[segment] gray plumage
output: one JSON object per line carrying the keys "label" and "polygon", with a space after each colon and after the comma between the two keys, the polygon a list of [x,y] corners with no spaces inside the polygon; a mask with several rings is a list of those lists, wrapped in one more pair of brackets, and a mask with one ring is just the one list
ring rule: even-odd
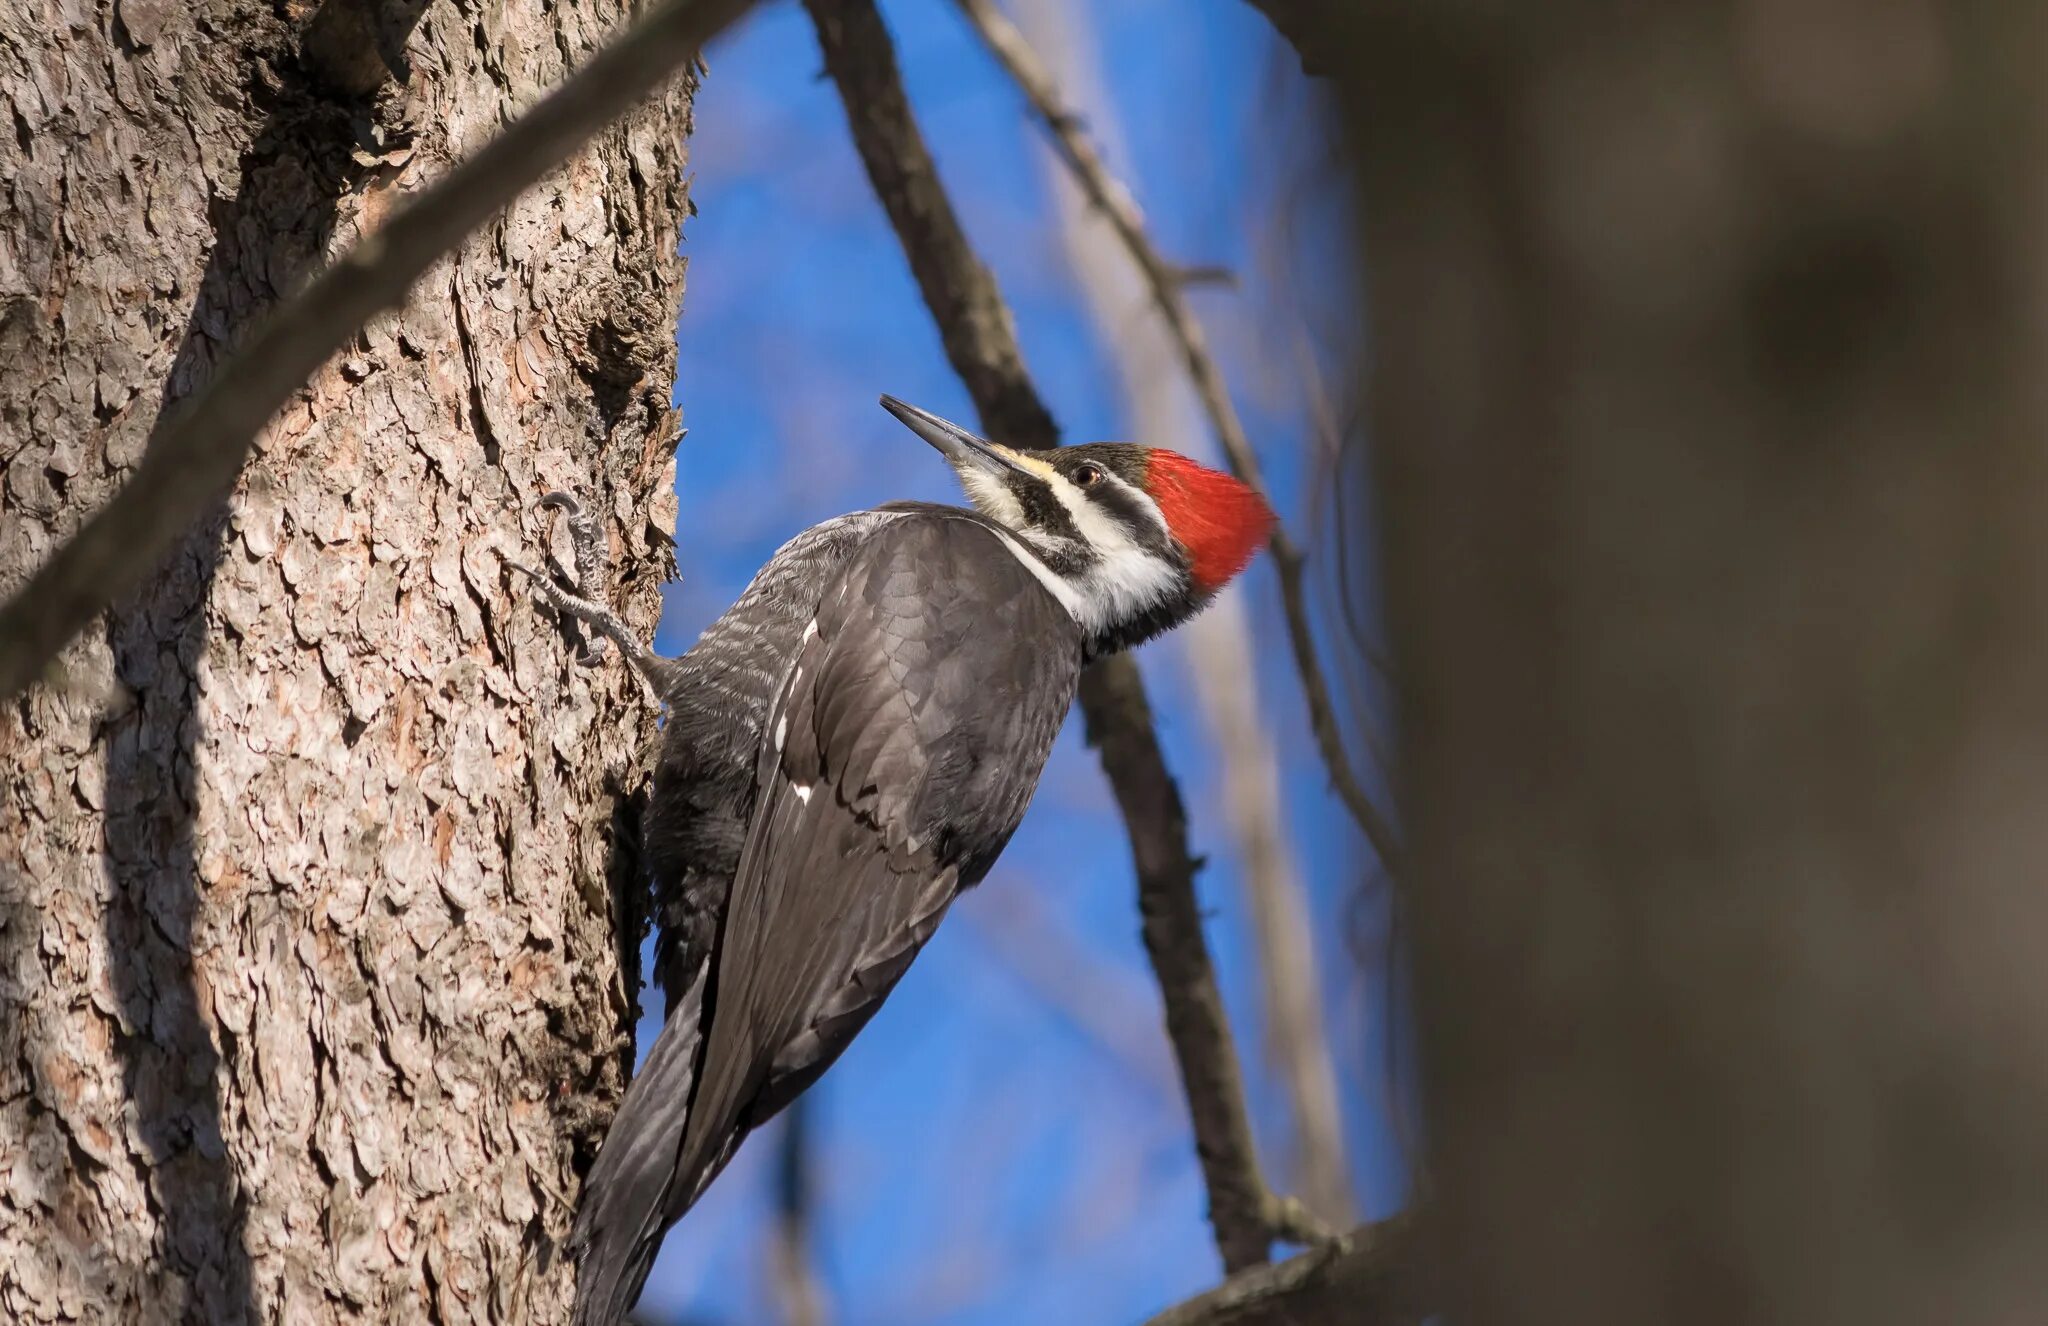
{"label": "gray plumage", "polygon": [[780,550],[740,599],[670,671],[672,693],[646,838],[662,929],[656,967],[671,1010],[662,1032],[630,1089],[589,1178],[570,1247],[580,1261],[578,1323],[616,1322],[636,1299],[664,1231],[693,1203],[747,1133],[768,1120],[826,1069],[879,1006],[961,889],[980,881],[1020,821],[1076,686],[1084,645],[1078,625],[979,515],[962,509],[904,505],[842,518],[807,531]]}
{"label": "gray plumage", "polygon": [[[1021,820],[1088,656],[1134,645],[1185,620],[1245,563],[1270,526],[1270,512],[1250,488],[1166,451],[1110,444],[1025,453],[993,443],[887,396],[882,403],[953,465],[976,509],[901,502],[823,523],[789,541],[682,659],[656,658],[608,608],[523,565],[544,602],[595,631],[586,666],[609,640],[662,697],[668,714],[643,838],[660,928],[654,967],[668,1002],[666,1024],[629,1088],[585,1185],[569,1246],[579,1263],[578,1326],[613,1326],[636,1300],[663,1236],[719,1173],[741,1141],[818,1078],[878,1009],[961,890],[980,882]],[[581,586],[602,579],[598,529],[573,496],[550,493],[542,505],[568,512]]]}

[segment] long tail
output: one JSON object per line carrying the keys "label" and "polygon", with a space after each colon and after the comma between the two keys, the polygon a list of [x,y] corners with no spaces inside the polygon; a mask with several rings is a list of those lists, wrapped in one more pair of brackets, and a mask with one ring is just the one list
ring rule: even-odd
{"label": "long tail", "polygon": [[686,1210],[694,1192],[677,1199],[679,1162],[701,1041],[701,1008],[707,972],[701,969],[680,1004],[674,1008],[639,1074],[632,1081],[585,1183],[568,1248],[579,1267],[574,1326],[616,1326],[637,1300],[667,1228]]}

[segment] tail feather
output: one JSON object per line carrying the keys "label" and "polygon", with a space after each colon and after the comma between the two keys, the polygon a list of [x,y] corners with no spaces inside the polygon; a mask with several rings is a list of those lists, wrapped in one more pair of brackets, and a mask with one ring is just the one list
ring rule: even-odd
{"label": "tail feather", "polygon": [[701,1042],[701,1010],[706,974],[701,969],[681,1003],[673,1009],[647,1060],[630,1085],[586,1181],[568,1247],[579,1268],[574,1326],[616,1326],[636,1302],[665,1232],[697,1195],[691,1190],[678,1201],[678,1169]]}

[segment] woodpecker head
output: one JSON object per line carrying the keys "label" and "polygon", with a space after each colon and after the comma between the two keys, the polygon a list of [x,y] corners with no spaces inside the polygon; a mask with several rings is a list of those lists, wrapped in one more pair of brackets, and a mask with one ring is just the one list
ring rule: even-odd
{"label": "woodpecker head", "polygon": [[1091,653],[1129,648],[1186,621],[1246,565],[1272,529],[1274,516],[1263,498],[1249,486],[1173,451],[1130,444],[1099,443],[1042,450],[1014,449],[995,443],[885,394],[882,405],[948,459],[977,511],[1013,532],[1050,574],[1048,584],[1089,636]]}

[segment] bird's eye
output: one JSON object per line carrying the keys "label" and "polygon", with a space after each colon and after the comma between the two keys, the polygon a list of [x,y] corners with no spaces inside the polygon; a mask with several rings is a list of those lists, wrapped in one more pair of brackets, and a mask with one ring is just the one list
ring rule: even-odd
{"label": "bird's eye", "polygon": [[1080,486],[1087,487],[1097,484],[1104,478],[1104,471],[1097,465],[1089,461],[1078,467],[1075,472],[1075,480]]}

